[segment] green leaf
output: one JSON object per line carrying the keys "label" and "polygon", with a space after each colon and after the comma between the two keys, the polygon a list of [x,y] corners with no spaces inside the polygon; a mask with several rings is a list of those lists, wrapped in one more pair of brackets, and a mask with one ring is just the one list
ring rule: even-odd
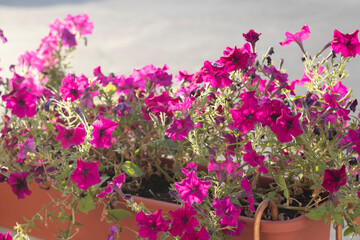
{"label": "green leaf", "polygon": [[93,198],[89,193],[88,195],[87,195],[83,198],[80,199],[78,206],[79,206],[79,210],[82,212],[87,212],[91,210],[95,209],[95,204]]}
{"label": "green leaf", "polygon": [[143,175],[144,174],[143,172],[137,165],[130,161],[125,161],[122,166],[122,170],[127,174],[133,177],[139,177]]}
{"label": "green leaf", "polygon": [[344,233],[344,236],[347,236],[353,233],[354,232],[354,228],[353,227],[349,227],[344,231],[343,235]]}
{"label": "green leaf", "polygon": [[164,147],[168,149],[175,150],[179,149],[178,148],[178,144],[174,141],[171,139],[165,139],[162,141],[163,147]]}
{"label": "green leaf", "polygon": [[342,215],[338,214],[333,214],[333,216],[332,216],[335,221],[343,227],[344,227],[344,219]]}
{"label": "green leaf", "polygon": [[120,220],[124,219],[133,215],[132,213],[126,210],[122,209],[109,209],[108,211],[107,209],[109,216],[110,216],[115,220]]}
{"label": "green leaf", "polygon": [[277,183],[284,192],[284,195],[286,199],[289,199],[290,195],[289,197],[289,193],[284,177],[279,177],[281,178],[277,179],[276,183],[277,181]]}
{"label": "green leaf", "polygon": [[306,214],[306,218],[307,217],[313,220],[321,220],[324,216],[325,215],[322,211],[318,210],[314,210]]}

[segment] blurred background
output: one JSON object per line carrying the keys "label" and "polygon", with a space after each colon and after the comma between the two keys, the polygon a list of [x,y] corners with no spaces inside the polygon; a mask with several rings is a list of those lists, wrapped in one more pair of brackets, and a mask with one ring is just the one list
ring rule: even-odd
{"label": "blurred background", "polygon": [[[274,46],[275,54],[273,59],[278,67],[280,57],[285,60],[283,66],[289,75],[289,80],[300,79],[303,74],[300,49],[295,43],[282,47],[278,43],[285,40],[285,31],[296,33],[305,23],[309,26],[311,33],[309,39],[304,42],[304,49],[313,55],[332,39],[334,28],[343,33],[351,33],[360,28],[360,0],[301,0],[297,1],[281,0],[180,0],[155,0],[149,1],[139,0],[0,0],[0,26],[8,40],[7,44],[0,43],[0,68],[3,68],[2,77],[10,77],[9,66],[17,63],[18,56],[28,50],[36,50],[41,40],[49,31],[48,25],[58,18],[62,20],[67,13],[75,15],[87,12],[95,27],[92,35],[88,36],[88,46],[80,45],[74,54],[72,71],[77,74],[82,73],[91,78],[94,67],[101,66],[104,74],[112,73],[129,75],[134,68],[140,68],[151,63],[160,68],[166,63],[170,68],[169,72],[175,75],[182,69],[192,73],[201,68],[205,60],[216,61],[226,47],[242,46],[245,42],[242,35],[252,29],[262,34],[257,45],[258,57],[262,56],[270,46]],[[360,55],[350,62],[348,69],[350,76],[345,84],[355,89],[355,96],[360,97]]]}

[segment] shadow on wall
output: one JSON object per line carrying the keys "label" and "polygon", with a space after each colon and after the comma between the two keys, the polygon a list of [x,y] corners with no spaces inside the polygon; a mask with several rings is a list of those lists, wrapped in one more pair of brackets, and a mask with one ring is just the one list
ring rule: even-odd
{"label": "shadow on wall", "polygon": [[45,7],[54,5],[73,4],[80,4],[90,2],[100,1],[98,0],[0,0],[0,6],[19,7]]}

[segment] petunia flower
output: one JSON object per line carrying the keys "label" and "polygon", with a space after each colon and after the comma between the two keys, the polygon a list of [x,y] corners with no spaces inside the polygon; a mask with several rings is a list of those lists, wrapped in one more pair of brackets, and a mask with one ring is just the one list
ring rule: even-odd
{"label": "petunia flower", "polygon": [[194,171],[195,172],[197,171],[198,165],[194,164],[196,163],[190,162],[189,162],[186,167],[181,169],[181,172],[186,175],[190,172]]}
{"label": "petunia flower", "polygon": [[295,33],[296,34],[292,34],[288,32],[285,33],[286,37],[286,40],[280,43],[281,46],[289,45],[290,43],[294,41],[298,44],[301,49],[303,53],[305,53],[302,42],[305,40],[307,40],[309,38],[310,30],[308,26],[306,25],[304,25],[300,31]]}
{"label": "petunia flower", "polygon": [[271,128],[272,131],[277,135],[279,142],[290,142],[292,139],[292,137],[296,137],[301,135],[303,133],[299,120],[301,114],[299,113],[295,116],[293,116],[283,109],[282,110],[282,114],[277,120],[275,124]]}
{"label": "petunia flower", "polygon": [[98,113],[99,120],[95,121],[92,125],[94,128],[91,141],[90,142],[93,147],[98,148],[104,149],[105,147],[109,149],[112,145],[113,140],[112,139],[112,135],[113,131],[117,128],[118,125],[119,124],[108,119],[106,119],[99,114]]}
{"label": "petunia flower", "polygon": [[219,217],[221,225],[222,224],[228,226],[235,226],[240,215],[242,208],[238,206],[236,206],[230,201],[230,197],[228,196],[222,199],[216,198],[213,203],[213,207],[216,211],[216,215]]}
{"label": "petunia flower", "polygon": [[111,225],[113,226],[110,226],[110,232],[107,236],[108,239],[106,240],[115,240],[115,237],[114,237],[119,230],[115,225]]}
{"label": "petunia flower", "polygon": [[11,237],[11,232],[6,232],[8,233],[0,233],[0,240],[13,240],[12,235]]}
{"label": "petunia flower", "polygon": [[251,142],[248,142],[244,147],[242,150],[246,152],[243,156],[244,161],[249,163],[250,166],[255,167],[259,166],[259,171],[265,174],[268,173],[268,169],[265,167],[263,162],[265,157],[266,156],[261,156],[257,154],[257,152],[253,149],[252,144]]}
{"label": "petunia flower", "polygon": [[344,34],[335,29],[334,32],[333,38],[331,42],[331,47],[335,53],[340,53],[345,57],[354,57],[357,55],[355,54],[360,54],[360,43],[358,39],[358,36],[359,30],[356,30],[354,33],[350,34]]}
{"label": "petunia flower", "polygon": [[345,169],[345,165],[341,165],[343,166],[339,169],[325,169],[323,182],[322,185],[324,188],[332,194],[340,189],[340,186],[346,185],[347,181],[346,173]]}
{"label": "petunia flower", "polygon": [[67,129],[61,126],[62,125],[57,125],[58,135],[57,133],[56,139],[57,141],[61,141],[61,144],[64,150],[69,147],[75,145],[81,145],[84,141],[86,136],[86,132],[83,124],[80,124],[78,127],[74,128]]}
{"label": "petunia flower", "polygon": [[10,93],[2,96],[2,100],[7,103],[6,104],[6,108],[11,109],[11,113],[19,117],[19,118],[23,118],[26,116],[30,118],[34,116],[37,113],[36,108],[36,104],[37,98],[35,95],[24,88],[20,88],[22,89],[14,90]]}
{"label": "petunia flower", "polygon": [[162,209],[158,210],[152,214],[146,214],[142,211],[139,212],[136,216],[137,225],[139,228],[138,232],[140,237],[145,238],[149,238],[149,240],[156,240],[157,238],[158,233],[168,231],[169,225],[171,221],[172,220],[165,220],[161,215]]}
{"label": "petunia flower", "polygon": [[72,181],[78,183],[78,187],[84,190],[86,190],[90,187],[101,182],[100,176],[98,168],[100,162],[85,162],[80,159],[82,158],[77,159],[76,169],[72,172],[71,177]]}
{"label": "petunia flower", "polygon": [[66,101],[69,97],[71,100],[71,102],[81,98],[82,95],[85,90],[89,85],[88,79],[83,75],[82,74],[79,78],[73,74],[69,74],[62,79],[62,84],[59,88],[59,91],[61,95],[63,100]]}
{"label": "petunia flower", "polygon": [[209,234],[203,225],[199,231],[195,231],[185,232],[183,236],[179,239],[182,240],[208,240],[210,239],[210,235]]}
{"label": "petunia flower", "polygon": [[229,74],[226,69],[224,65],[220,65],[217,63],[212,64],[211,62],[207,61],[205,61],[203,66],[201,70],[201,76],[204,81],[205,82],[209,82],[210,85],[214,88],[223,88],[231,85],[233,81],[229,78]]}
{"label": "petunia flower", "polygon": [[194,228],[198,226],[199,222],[197,218],[195,217],[197,213],[193,207],[189,204],[186,201],[183,206],[180,208],[174,211],[169,211],[169,214],[173,217],[173,221],[171,225],[171,229],[169,231],[172,236],[182,236],[184,232],[187,232],[194,231]]}
{"label": "petunia flower", "polygon": [[227,156],[225,161],[219,162],[212,158],[211,159],[208,165],[208,172],[215,172],[217,178],[223,178],[233,173],[239,166],[239,164],[234,162],[231,156]]}
{"label": "petunia flower", "polygon": [[106,194],[111,194],[113,191],[113,187],[112,189],[111,184],[113,184],[120,189],[122,185],[125,181],[125,173],[123,173],[119,175],[110,183],[109,182],[107,183],[108,185],[105,189],[105,190],[95,196],[101,198],[102,198],[106,196]]}
{"label": "petunia flower", "polygon": [[252,47],[252,51],[255,52],[255,43],[259,40],[259,36],[263,33],[257,33],[252,29],[250,30],[249,31],[249,32],[245,34],[246,33],[243,33],[243,37],[244,37],[246,41],[250,43]]}
{"label": "petunia flower", "polygon": [[27,181],[26,179],[29,174],[29,172],[12,172],[9,177],[8,182],[11,187],[13,192],[17,195],[19,199],[24,199],[25,197],[25,195],[31,195],[32,192],[28,189]]}
{"label": "petunia flower", "polygon": [[20,159],[25,159],[27,155],[28,152],[34,152],[34,139],[32,135],[29,135],[28,139],[22,144],[19,145],[20,150],[18,154],[17,153],[17,157],[22,158]]}
{"label": "petunia flower", "polygon": [[170,125],[169,128],[165,130],[165,134],[169,137],[171,137],[173,141],[180,140],[178,141],[183,141],[188,135],[190,131],[194,129],[194,124],[190,117],[190,115],[183,119],[176,119],[174,116],[173,121]]}
{"label": "petunia flower", "polygon": [[196,177],[195,172],[190,170],[189,174],[187,174],[185,179],[180,182],[178,182],[174,183],[175,186],[182,200],[191,204],[195,202],[200,203],[207,197],[207,191],[211,184],[211,182],[207,181],[203,181]]}
{"label": "petunia flower", "polygon": [[77,45],[75,37],[75,34],[71,33],[67,28],[62,28],[60,31],[60,37],[62,41],[64,46],[68,47],[72,47]]}

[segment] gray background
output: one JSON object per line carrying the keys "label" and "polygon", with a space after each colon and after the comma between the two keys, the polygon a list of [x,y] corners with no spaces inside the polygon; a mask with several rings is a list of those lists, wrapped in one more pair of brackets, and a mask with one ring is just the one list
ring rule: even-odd
{"label": "gray background", "polygon": [[[301,52],[294,42],[290,46],[282,47],[278,44],[285,39],[285,31],[296,33],[306,23],[311,31],[310,37],[304,44],[305,49],[312,55],[332,39],[334,28],[344,33],[351,33],[360,28],[360,0],[319,0],[315,1],[265,0],[240,1],[232,0],[155,0],[151,1],[139,0],[66,0],[61,1],[51,0],[0,0],[0,25],[8,39],[8,44],[0,44],[0,65],[3,69],[2,76],[10,76],[8,65],[17,63],[18,56],[28,50],[36,50],[40,43],[40,39],[48,33],[48,25],[56,18],[63,19],[67,13],[74,15],[87,12],[95,25],[93,34],[88,37],[88,46],[80,46],[74,53],[73,72],[91,77],[93,69],[100,65],[104,74],[112,73],[129,75],[134,68],[140,68],[151,63],[158,67],[162,67],[164,63],[169,65],[171,73],[175,75],[180,70],[187,70],[192,73],[200,69],[205,60],[216,61],[226,47],[241,46],[245,43],[242,34],[251,29],[262,33],[257,48],[260,58],[270,46],[274,46],[276,66],[280,57],[285,59],[284,67],[289,75],[290,80],[301,78],[303,74],[303,67],[301,63]],[[350,62],[348,70],[350,74],[346,84],[355,89],[355,97],[360,96],[360,55]],[[334,234],[330,239],[335,239]]]}

